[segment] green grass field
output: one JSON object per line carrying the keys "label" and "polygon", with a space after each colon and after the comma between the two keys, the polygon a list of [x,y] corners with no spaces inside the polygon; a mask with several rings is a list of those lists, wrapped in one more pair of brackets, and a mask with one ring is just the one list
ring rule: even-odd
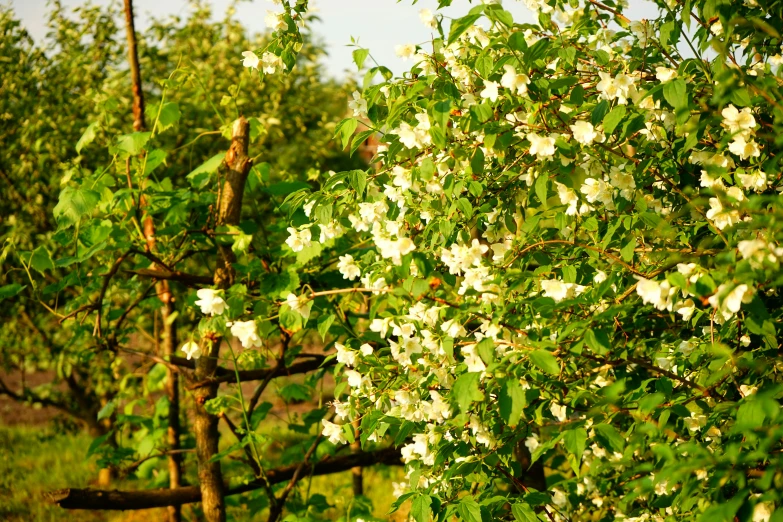
{"label": "green grass field", "polygon": [[[165,520],[165,510],[151,510],[135,512],[106,512],[68,511],[48,503],[44,497],[46,491],[68,487],[94,487],[99,472],[95,460],[86,458],[87,451],[92,439],[84,433],[57,433],[53,427],[44,426],[36,427],[17,426],[0,428],[0,520],[11,522],[66,521],[73,522],[121,522]],[[302,480],[298,487],[303,496],[323,495],[330,506],[323,514],[324,518],[336,520],[355,510],[368,500],[372,503],[374,517],[383,520],[404,520],[403,512],[386,515],[393,500],[391,482],[403,480],[401,468],[380,468],[365,471],[364,478],[366,499],[353,499],[350,472]],[[230,518],[234,520],[267,520],[263,511],[251,518],[247,506],[247,497],[228,497]],[[137,489],[154,486],[166,478],[153,473],[144,479],[130,478],[112,483],[112,489]],[[183,508],[184,520],[198,520],[198,505],[190,505]],[[186,479],[195,484],[195,463],[191,455],[186,461]],[[227,476],[240,472],[240,462],[226,469]],[[230,443],[230,434],[221,438]],[[166,469],[164,464],[156,468]]]}

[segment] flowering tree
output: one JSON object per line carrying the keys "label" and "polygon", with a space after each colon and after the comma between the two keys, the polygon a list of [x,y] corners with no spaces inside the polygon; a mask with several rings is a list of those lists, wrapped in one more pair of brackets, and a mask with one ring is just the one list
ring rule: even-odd
{"label": "flowering tree", "polygon": [[[372,135],[381,139],[374,169],[339,172],[319,179],[319,189],[303,188],[288,195],[282,207],[291,221],[274,280],[225,252],[213,287],[197,291],[202,318],[197,339],[183,348],[191,356],[200,355],[196,377],[209,377],[223,336],[234,335],[249,353],[267,341],[281,344],[280,365],[286,360],[289,347],[319,334],[336,350],[323,364],[336,363],[335,417],[320,415],[321,435],[337,450],[357,437],[370,461],[381,458],[376,446],[399,446],[409,482],[394,507],[408,503],[414,520],[750,520],[779,520],[782,485],[779,340],[781,263],[780,138],[783,127],[780,61],[783,9],[773,2],[660,2],[656,20],[630,21],[617,3],[528,0],[539,23],[518,25],[499,3],[487,1],[447,24],[441,15],[423,10],[422,21],[434,31],[431,44],[399,46],[397,54],[415,61],[409,73],[395,80],[379,65],[368,70],[363,91],[350,102],[354,115],[336,126],[336,139],[352,150]],[[300,1],[267,18],[277,37],[265,48],[244,54],[244,66],[267,75],[294,70],[306,2]],[[317,434],[290,482],[278,493],[258,458],[254,487],[266,489],[274,521],[320,442]],[[289,505],[292,520],[314,517],[302,503]],[[207,397],[206,412],[216,412],[226,399]],[[255,448],[254,432],[239,432],[245,448]],[[358,48],[353,56],[361,69],[370,51]],[[245,152],[226,156],[231,170]],[[221,211],[216,225],[234,226]],[[244,415],[253,414],[236,391]],[[209,520],[221,519],[218,501]],[[244,124],[234,123],[235,142]]]}

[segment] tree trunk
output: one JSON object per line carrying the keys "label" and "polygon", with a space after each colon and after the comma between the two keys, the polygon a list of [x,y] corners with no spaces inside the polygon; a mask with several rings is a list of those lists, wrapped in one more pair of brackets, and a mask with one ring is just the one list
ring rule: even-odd
{"label": "tree trunk", "polygon": [[127,38],[128,42],[128,55],[132,83],[133,103],[134,130],[139,131],[144,128],[144,101],[141,84],[140,66],[139,65],[132,0],[124,0]]}
{"label": "tree trunk", "polygon": [[[363,489],[363,467],[356,467],[351,469],[352,478],[353,492],[354,496],[361,496],[364,494]],[[352,453],[361,453],[361,443],[359,439],[359,420],[353,421],[355,441],[350,445]]]}
{"label": "tree trunk", "polygon": [[[224,497],[225,491],[220,462],[210,460],[218,451],[218,417],[205,412],[205,403],[217,395],[218,383],[209,383],[196,388],[194,392],[196,413],[194,424],[202,505],[206,520],[210,522],[224,522],[226,518]],[[224,184],[220,192],[221,198],[218,204],[218,225],[239,225],[244,187],[251,164],[248,154],[249,134],[249,123],[243,116],[234,122],[232,130],[232,144],[226,156],[228,170]],[[195,378],[198,382],[215,377],[218,361],[221,338],[204,340],[203,352],[196,365]],[[219,258],[214,276],[214,283],[218,288],[227,289],[234,283],[235,273],[232,264],[236,259],[230,246],[219,246]]]}
{"label": "tree trunk", "polygon": [[[132,0],[124,0],[128,49],[128,58],[131,76],[133,105],[132,107],[134,131],[142,131],[145,127],[144,102],[135,28]],[[177,345],[176,321],[173,315],[176,311],[168,282],[164,280],[156,284],[156,292],[163,305],[161,316],[163,320],[164,355],[170,357],[176,353]],[[180,449],[179,437],[180,433],[179,410],[179,385],[178,374],[169,369],[166,390],[169,401],[167,443],[170,449],[175,450]],[[176,452],[168,456],[169,474],[169,485],[172,490],[181,487],[181,454]],[[147,251],[152,252],[155,246],[155,228],[152,216],[145,216],[143,225]],[[168,507],[169,522],[181,522],[181,507],[177,505]],[[146,205],[143,197],[140,193],[140,209]]]}
{"label": "tree trunk", "polygon": [[[169,401],[167,443],[170,450],[180,450],[180,435],[179,376],[177,372],[168,369],[166,391]],[[177,339],[176,318],[172,316],[175,312],[172,296],[165,281],[158,284],[166,289],[166,293],[161,295],[161,300],[165,299],[162,312],[164,338],[163,347],[165,356],[170,357],[176,353],[178,341]],[[168,456],[169,478],[169,488],[174,489],[181,487],[181,464],[182,456],[178,451]],[[168,506],[169,522],[181,522],[181,506]]]}

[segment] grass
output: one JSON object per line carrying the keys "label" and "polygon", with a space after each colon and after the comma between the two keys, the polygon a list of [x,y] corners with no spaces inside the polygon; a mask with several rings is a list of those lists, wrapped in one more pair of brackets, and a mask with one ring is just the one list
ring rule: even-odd
{"label": "grass", "polygon": [[[59,433],[49,427],[0,427],[0,520],[11,522],[65,521],[74,522],[148,522],[152,520],[165,520],[165,512],[161,509],[126,513],[112,512],[68,511],[49,504],[42,495],[47,491],[68,487],[94,487],[99,470],[93,459],[86,459],[86,453],[92,439],[84,433]],[[403,479],[402,468],[381,468],[364,470],[365,499],[355,499],[352,492],[350,472],[302,480],[298,487],[298,498],[323,498],[323,512],[319,515],[326,520],[336,520],[351,512],[353,518],[361,513],[363,504],[371,503],[373,517],[380,520],[404,520],[406,514],[402,512],[387,516],[392,500],[392,483]],[[258,495],[245,495],[238,497],[228,497],[229,520],[266,521],[266,514],[262,511],[250,517],[250,508]],[[150,487],[166,478],[154,475],[143,479],[119,480],[111,486],[118,489],[136,489]],[[196,469],[193,457],[189,455],[186,464],[186,479],[191,483],[196,483]],[[198,520],[198,505],[184,506],[183,513],[184,520]],[[243,473],[242,464],[235,462],[225,466],[226,477]],[[232,443],[230,434],[223,434],[222,441],[227,444]],[[282,431],[282,425],[277,437],[287,438],[292,435]],[[162,470],[166,466],[156,466]]]}

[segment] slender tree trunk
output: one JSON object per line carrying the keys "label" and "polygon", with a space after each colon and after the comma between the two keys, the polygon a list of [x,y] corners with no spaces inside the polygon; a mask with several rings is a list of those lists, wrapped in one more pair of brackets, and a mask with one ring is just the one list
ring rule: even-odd
{"label": "slender tree trunk", "polygon": [[132,0],[124,0],[128,47],[129,63],[131,75],[133,94],[133,102],[134,130],[139,131],[145,127],[144,122],[144,101],[141,84],[141,78],[137,47]]}
{"label": "slender tree trunk", "polygon": [[[196,410],[195,414],[194,429],[196,440],[202,506],[207,522],[224,522],[226,518],[224,497],[225,491],[220,462],[210,460],[218,451],[218,417],[205,412],[205,403],[217,395],[218,384],[211,384],[197,388],[194,392]],[[251,164],[248,154],[249,134],[249,123],[243,116],[234,122],[232,130],[232,144],[226,156],[228,170],[224,184],[220,192],[221,198],[218,204],[218,225],[239,225],[244,187]],[[202,347],[203,352],[196,365],[195,378],[198,382],[214,378],[222,339],[205,339],[206,346]],[[234,283],[235,273],[232,264],[236,260],[230,246],[219,246],[219,258],[214,276],[214,283],[218,288],[227,289]]]}
{"label": "slender tree trunk", "polygon": [[[351,469],[353,490],[354,497],[364,495],[363,484],[363,467],[355,467]],[[352,423],[354,428],[355,441],[350,445],[352,453],[356,454],[361,453],[361,443],[359,439],[359,421],[357,419]]]}
{"label": "slender tree trunk", "polygon": [[[133,125],[134,131],[142,131],[145,127],[144,102],[135,28],[132,0],[124,0],[128,49],[128,59],[131,75],[133,104],[132,108],[134,120]],[[176,327],[174,299],[167,281],[160,281],[156,286],[156,292],[163,305],[162,311],[163,327],[164,355],[170,357],[176,353],[177,345],[177,331]],[[180,432],[179,387],[178,374],[169,369],[166,390],[169,401],[167,443],[171,450],[180,449]],[[168,456],[169,474],[169,485],[172,490],[181,487],[181,454],[175,453]],[[151,252],[155,246],[155,228],[152,217],[148,215],[144,220],[143,227],[146,240],[146,249]],[[169,522],[181,522],[181,506],[169,506],[168,510]],[[140,208],[145,206],[144,197],[140,195]]]}
{"label": "slender tree trunk", "polygon": [[[180,428],[179,377],[178,373],[168,369],[166,391],[169,401],[167,440],[168,447],[172,450],[180,450]],[[162,311],[164,339],[163,346],[164,355],[169,357],[175,354],[178,342],[177,338],[176,319],[173,315],[175,311],[172,294],[168,292],[160,297],[165,300]],[[174,489],[181,487],[181,465],[182,455],[177,452],[169,455],[168,459],[169,475],[169,488]],[[169,522],[181,522],[181,506],[168,506]],[[158,284],[168,289],[168,285],[163,285],[164,281]]]}

